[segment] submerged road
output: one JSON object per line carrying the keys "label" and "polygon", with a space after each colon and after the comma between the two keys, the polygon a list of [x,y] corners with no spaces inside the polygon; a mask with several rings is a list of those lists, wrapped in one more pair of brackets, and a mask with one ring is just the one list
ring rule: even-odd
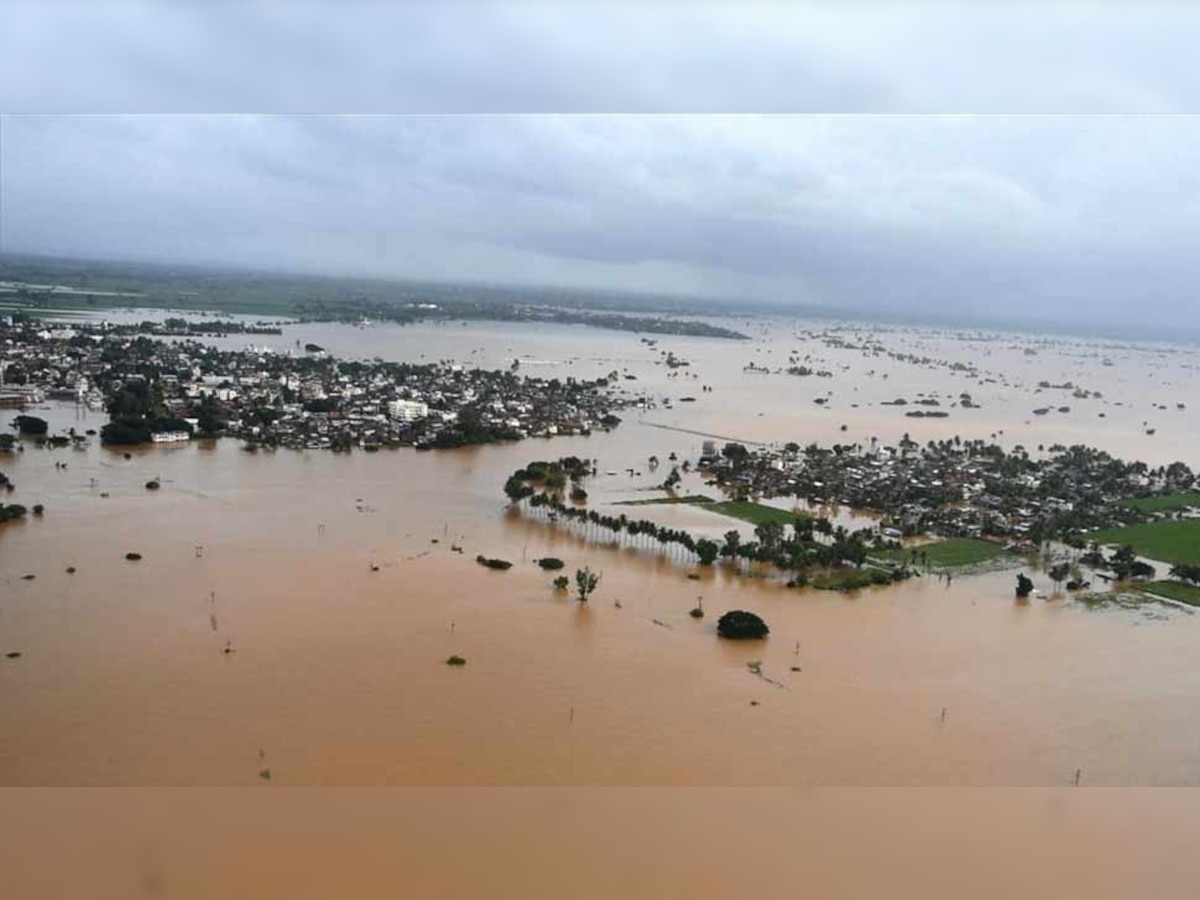
{"label": "submerged road", "polygon": [[766,442],[762,442],[724,435],[716,434],[659,423],[649,422],[642,419],[637,419],[640,425],[709,438],[725,441],[757,446],[767,446]]}

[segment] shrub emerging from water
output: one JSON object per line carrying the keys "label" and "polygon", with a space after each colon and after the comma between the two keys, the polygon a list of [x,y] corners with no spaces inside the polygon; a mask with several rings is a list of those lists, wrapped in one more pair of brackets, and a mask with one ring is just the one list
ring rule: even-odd
{"label": "shrub emerging from water", "polygon": [[552,557],[538,559],[538,564],[543,570],[550,571],[559,570],[564,568],[565,564],[563,560]]}
{"label": "shrub emerging from water", "polygon": [[1032,580],[1023,573],[1017,574],[1017,584],[1015,592],[1016,597],[1022,599],[1029,597],[1034,588]]}
{"label": "shrub emerging from water", "polygon": [[129,552],[125,554],[125,559],[129,561],[138,561],[142,559],[142,555],[137,552]]}
{"label": "shrub emerging from water", "polygon": [[727,612],[720,617],[717,627],[718,634],[723,638],[739,640],[765,638],[769,632],[769,627],[762,618],[751,612],[739,610],[733,610]]}
{"label": "shrub emerging from water", "polygon": [[41,436],[46,435],[48,428],[48,424],[45,420],[35,416],[25,415],[19,415],[13,419],[12,424],[17,427],[20,433],[35,436]]}
{"label": "shrub emerging from water", "polygon": [[481,565],[490,569],[502,571],[510,569],[513,564],[509,561],[497,558],[488,558],[481,554],[476,557],[476,562]]}
{"label": "shrub emerging from water", "polygon": [[567,576],[563,575],[555,578],[553,582],[555,590],[564,592],[568,590],[570,582],[570,580]]}
{"label": "shrub emerging from water", "polygon": [[27,508],[20,504],[12,504],[6,505],[0,504],[0,522],[11,520],[19,519],[25,516],[27,512]]}
{"label": "shrub emerging from water", "polygon": [[458,667],[465,666],[467,661],[464,657],[457,655],[450,655],[446,661],[446,665],[453,667]]}

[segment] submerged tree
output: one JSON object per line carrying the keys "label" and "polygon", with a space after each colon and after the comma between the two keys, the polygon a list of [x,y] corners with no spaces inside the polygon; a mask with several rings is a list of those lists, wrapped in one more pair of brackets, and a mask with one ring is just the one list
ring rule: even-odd
{"label": "submerged tree", "polygon": [[695,549],[700,566],[711,566],[718,556],[720,552],[720,546],[716,542],[706,538],[697,541]]}
{"label": "submerged tree", "polygon": [[586,602],[597,587],[600,581],[600,575],[591,571],[589,567],[585,567],[576,571],[575,576],[575,582],[577,595],[579,602]]}
{"label": "submerged tree", "polygon": [[1070,575],[1070,564],[1066,562],[1061,562],[1049,568],[1048,575],[1057,587]]}
{"label": "submerged tree", "polygon": [[722,555],[730,559],[737,567],[741,544],[740,533],[735,529],[726,532],[724,536],[725,542],[722,551]]}
{"label": "submerged tree", "polygon": [[763,619],[754,613],[740,610],[732,610],[722,615],[718,621],[717,629],[720,636],[729,639],[763,639],[769,632],[769,628]]}
{"label": "submerged tree", "polygon": [[1022,572],[1017,575],[1017,584],[1015,593],[1017,598],[1023,599],[1029,597],[1034,588],[1032,580]]}

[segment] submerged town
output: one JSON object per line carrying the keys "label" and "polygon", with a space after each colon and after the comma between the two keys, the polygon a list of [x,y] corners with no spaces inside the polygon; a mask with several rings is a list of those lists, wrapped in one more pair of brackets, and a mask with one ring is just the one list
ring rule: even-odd
{"label": "submerged town", "polygon": [[72,401],[108,411],[110,420],[99,436],[108,445],[187,441],[194,437],[229,437],[243,440],[247,449],[272,448],[350,450],[406,445],[424,449],[583,433],[615,427],[620,421],[617,412],[635,400],[610,389],[609,380],[541,379],[526,377],[515,370],[491,371],[448,364],[413,364],[335,359],[312,344],[291,354],[260,348],[224,351],[187,338],[160,340],[154,336],[194,333],[184,322],[158,326],[95,324],[52,325],[29,319],[11,319],[0,327],[0,365],[4,372],[0,403],[17,408],[46,399]]}
{"label": "submerged town", "polygon": [[827,447],[789,443],[778,449],[752,449],[730,442],[719,450],[710,441],[698,463],[731,497],[791,497],[818,505],[838,505],[883,515],[888,532],[897,537],[928,533],[972,538],[995,537],[1033,546],[1093,530],[1124,525],[1145,518],[1127,502],[1155,495],[1184,495],[1196,485],[1196,474],[1182,461],[1152,469],[1144,463],[1122,461],[1101,450],[1082,446],[1051,445],[1033,452],[1018,446],[1009,451],[994,443],[956,438],[919,444],[906,437],[896,446],[850,444]]}

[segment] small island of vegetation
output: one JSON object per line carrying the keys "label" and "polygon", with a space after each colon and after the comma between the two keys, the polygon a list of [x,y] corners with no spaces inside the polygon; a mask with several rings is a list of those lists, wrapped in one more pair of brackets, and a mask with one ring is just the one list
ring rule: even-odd
{"label": "small island of vegetation", "polygon": [[732,610],[723,614],[718,621],[717,632],[723,638],[735,640],[761,640],[769,634],[769,628],[766,622],[755,613],[741,610]]}
{"label": "small island of vegetation", "polygon": [[500,571],[505,571],[511,568],[513,564],[510,561],[498,558],[489,558],[481,554],[476,557],[476,562],[480,565],[487,568]]}

